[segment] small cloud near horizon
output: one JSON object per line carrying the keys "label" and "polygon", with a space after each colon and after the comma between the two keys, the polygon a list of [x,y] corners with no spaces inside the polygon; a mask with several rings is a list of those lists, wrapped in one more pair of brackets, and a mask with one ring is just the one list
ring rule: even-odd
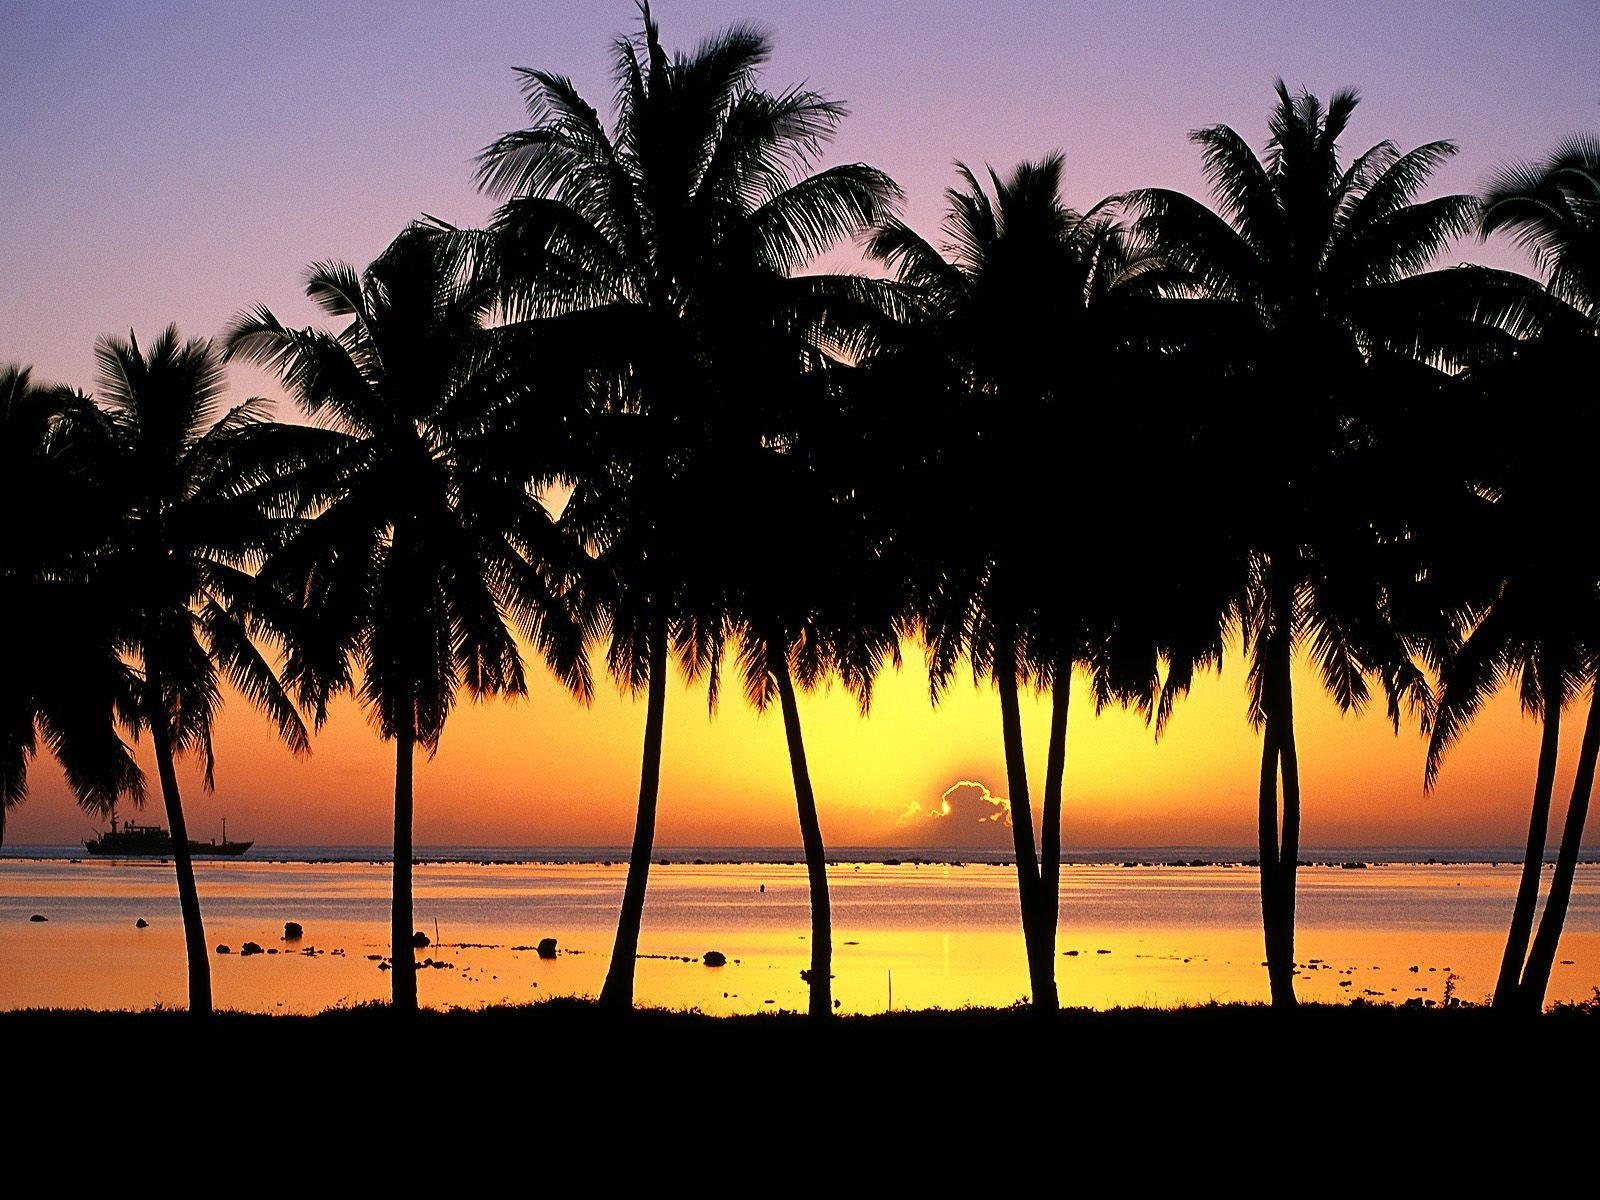
{"label": "small cloud near horizon", "polygon": [[909,844],[943,847],[983,847],[1008,848],[1012,841],[1009,800],[994,794],[979,780],[963,779],[955,782],[942,793],[937,803],[928,808],[916,800],[908,804],[899,819],[899,829]]}

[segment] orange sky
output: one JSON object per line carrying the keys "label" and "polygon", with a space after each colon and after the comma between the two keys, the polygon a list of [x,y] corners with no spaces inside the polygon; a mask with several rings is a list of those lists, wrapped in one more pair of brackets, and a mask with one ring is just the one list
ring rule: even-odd
{"label": "orange sky", "polygon": [[[434,760],[418,762],[417,844],[622,845],[631,836],[644,708],[604,683],[591,709],[576,704],[548,677],[536,673],[528,699],[458,707]],[[1302,663],[1297,676],[1297,713],[1305,811],[1304,845],[1512,846],[1523,840],[1538,734],[1508,691],[1487,708],[1449,760],[1436,794],[1422,795],[1423,741],[1413,726],[1395,737],[1380,708],[1361,718],[1341,718]],[[955,790],[951,818],[907,817],[914,806],[937,811],[944,792],[963,779],[1006,793],[994,691],[962,681],[932,710],[920,652],[909,646],[904,669],[881,678],[873,713],[865,720],[840,688],[803,701],[805,732],[825,835],[833,846],[990,844],[1001,830],[978,819],[991,810],[978,787]],[[1113,710],[1095,719],[1085,687],[1076,689],[1070,720],[1066,802],[1067,846],[1252,845],[1259,741],[1244,719],[1244,662],[1235,654],[1220,675],[1201,678],[1158,746],[1139,717]],[[210,838],[226,815],[231,836],[269,844],[385,844],[390,836],[393,758],[351,701],[340,702],[307,758],[296,759],[274,741],[266,722],[232,696],[217,731],[217,793],[205,796],[192,766],[183,773],[192,836]],[[715,717],[708,717],[704,697],[679,685],[668,696],[658,844],[784,846],[799,844],[781,719],[776,710],[758,718],[731,688]],[[7,844],[66,843],[82,838],[95,824],[73,807],[55,764],[44,758],[34,767],[32,798],[8,821]],[[1568,712],[1552,839],[1558,836],[1582,722],[1582,707]],[[1035,805],[1044,760],[1046,705],[1024,708]]]}

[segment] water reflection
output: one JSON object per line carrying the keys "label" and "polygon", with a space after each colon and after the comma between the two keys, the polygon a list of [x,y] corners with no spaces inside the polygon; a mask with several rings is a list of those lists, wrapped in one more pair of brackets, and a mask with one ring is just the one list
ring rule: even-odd
{"label": "water reflection", "polygon": [[[1266,999],[1254,871],[1245,868],[1080,866],[1065,871],[1058,979],[1063,1004],[1101,1006]],[[1491,989],[1517,879],[1510,867],[1401,865],[1349,872],[1327,867],[1301,873],[1299,994],[1305,999],[1442,1002],[1446,994],[1481,1000]],[[833,870],[836,992],[842,1012],[873,1012],[896,1008],[1009,1004],[1027,989],[1012,871],[1002,866],[842,864]],[[426,1004],[472,1006],[599,991],[625,871],[619,864],[455,864],[417,867],[417,926],[436,942],[420,955],[437,963],[420,974]],[[182,935],[169,869],[158,863],[7,862],[0,866],[0,1007],[182,1005],[185,994]],[[388,869],[383,864],[217,862],[198,867],[209,942],[236,952],[213,957],[217,1002],[226,1008],[303,1012],[386,997]],[[804,868],[783,864],[661,866],[653,872],[637,975],[638,1002],[724,1013],[804,1008],[808,918]],[[1584,999],[1600,981],[1600,866],[1582,867],[1550,999]],[[545,936],[557,937],[561,954],[541,961],[532,947]],[[304,925],[302,941],[281,940],[286,920]],[[246,940],[269,951],[246,959],[236,953]],[[708,949],[726,955],[726,967],[704,966]]]}

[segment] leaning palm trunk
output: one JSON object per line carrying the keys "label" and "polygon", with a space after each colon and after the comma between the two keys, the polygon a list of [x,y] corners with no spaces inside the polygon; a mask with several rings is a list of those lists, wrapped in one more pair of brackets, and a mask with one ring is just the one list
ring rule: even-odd
{"label": "leaning palm trunk", "polygon": [[1041,897],[1040,936],[1046,940],[1049,960],[1054,963],[1056,933],[1059,917],[1059,895],[1061,860],[1062,800],[1067,740],[1067,725],[1072,663],[1067,660],[1057,664],[1052,695],[1051,722],[1041,811]]}
{"label": "leaning palm trunk", "polygon": [[1520,1008],[1537,1013],[1542,1010],[1572,890],[1600,749],[1600,683],[1592,695],[1571,796],[1550,890],[1522,979],[1518,1002]]}
{"label": "leaning palm trunk", "polygon": [[414,761],[414,733],[408,726],[401,729],[396,736],[396,761],[391,924],[392,1005],[399,1012],[414,1013],[418,1006],[414,937],[412,869],[413,865]]}
{"label": "leaning palm trunk", "polygon": [[664,625],[658,625],[651,635],[648,693],[640,788],[635,831],[613,953],[599,999],[602,1010],[626,1011],[632,1008],[636,959],[652,851],[658,799],[664,713],[668,673],[667,652],[668,635]]}
{"label": "leaning palm trunk", "polygon": [[1520,983],[1534,922],[1548,828],[1559,745],[1560,713],[1561,706],[1559,693],[1548,686],[1553,680],[1546,678],[1544,723],[1523,866],[1511,924],[1493,999],[1494,1008],[1505,1010],[1517,1007]]}
{"label": "leaning palm trunk", "polygon": [[205,926],[200,919],[200,891],[195,884],[195,864],[189,853],[189,825],[184,819],[184,806],[178,792],[178,772],[173,765],[173,747],[164,726],[151,731],[155,746],[155,769],[162,779],[162,799],[166,804],[166,825],[173,835],[173,866],[178,874],[178,906],[184,916],[184,943],[189,961],[189,1011],[196,1016],[211,1016],[211,960],[205,954]]}
{"label": "leaning palm trunk", "polygon": [[831,910],[825,849],[806,758],[796,697],[787,664],[778,656],[772,667],[780,697],[795,789],[799,820],[807,866],[810,897],[812,946],[811,965],[808,973],[810,1014],[813,1018],[828,1017],[832,1012],[831,979]]}
{"label": "leaning palm trunk", "polygon": [[173,856],[185,936],[188,978],[189,1010],[192,1015],[201,1017],[210,1015],[213,1007],[209,961],[192,859],[169,735],[164,722],[152,721],[152,739],[173,848]]}
{"label": "leaning palm trunk", "polygon": [[1037,1012],[1054,1012],[1058,1007],[1054,978],[1053,928],[1047,938],[1043,925],[1042,889],[1028,789],[1021,724],[1015,646],[1009,634],[999,639],[994,669],[1001,700],[1002,727],[1023,932],[1028,964],[1033,1008]]}
{"label": "leaning palm trunk", "polygon": [[[1272,1004],[1289,1008],[1297,1003],[1293,988],[1295,901],[1300,815],[1298,766],[1293,727],[1291,639],[1286,632],[1273,637],[1263,694],[1265,720],[1258,806],[1258,827],[1264,938]],[[1279,827],[1278,781],[1282,778],[1282,821]]]}

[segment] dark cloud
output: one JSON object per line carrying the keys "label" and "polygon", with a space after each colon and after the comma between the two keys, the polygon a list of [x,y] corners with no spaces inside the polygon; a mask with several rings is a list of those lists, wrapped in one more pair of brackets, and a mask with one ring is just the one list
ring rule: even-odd
{"label": "dark cloud", "polygon": [[1009,801],[992,793],[980,780],[959,780],[951,785],[929,806],[915,801],[906,808],[899,821],[900,836],[910,845],[936,847],[1009,848],[1012,842]]}

